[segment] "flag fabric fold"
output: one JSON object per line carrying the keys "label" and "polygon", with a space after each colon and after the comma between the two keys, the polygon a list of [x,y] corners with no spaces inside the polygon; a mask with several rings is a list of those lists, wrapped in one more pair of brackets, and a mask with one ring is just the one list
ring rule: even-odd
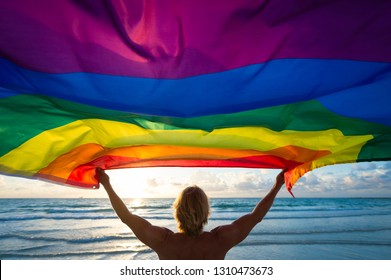
{"label": "flag fabric fold", "polygon": [[94,172],[97,167],[105,169],[161,166],[274,168],[287,169],[285,180],[289,190],[302,175],[316,168],[332,164],[391,159],[391,38],[391,1],[355,1],[351,0],[295,1],[284,0],[268,1],[126,1],[55,1],[43,0],[37,3],[22,1],[1,1],[0,18],[0,173],[38,178],[89,188],[99,186]]}

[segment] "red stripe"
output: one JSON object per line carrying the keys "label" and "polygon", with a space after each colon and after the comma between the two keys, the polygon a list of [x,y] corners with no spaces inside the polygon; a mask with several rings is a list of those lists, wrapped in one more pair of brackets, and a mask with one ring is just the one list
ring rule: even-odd
{"label": "red stripe", "polygon": [[162,160],[151,159],[153,160],[141,160],[138,158],[132,158],[116,156],[103,156],[89,163],[76,167],[65,182],[68,184],[84,187],[98,187],[98,181],[95,177],[95,169],[98,167],[105,169],[133,168],[140,167],[232,167],[255,168],[273,168],[280,169],[284,168],[291,169],[303,163],[290,160],[288,160],[275,156],[265,155],[263,156],[255,156],[222,160],[217,160],[213,159],[207,160],[177,160],[179,159],[170,160],[166,159]]}

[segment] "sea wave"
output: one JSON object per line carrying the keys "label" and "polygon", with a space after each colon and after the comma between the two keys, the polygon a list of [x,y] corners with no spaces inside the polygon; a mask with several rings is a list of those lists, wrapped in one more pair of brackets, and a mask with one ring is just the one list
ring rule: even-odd
{"label": "sea wave", "polygon": [[0,222],[22,221],[37,220],[41,220],[45,219],[52,220],[92,220],[113,219],[117,219],[117,216],[114,215],[110,216],[90,216],[92,215],[84,216],[74,216],[44,215],[39,215],[35,216],[28,216],[8,217],[4,217],[0,218]]}
{"label": "sea wave", "polygon": [[57,209],[45,209],[44,212],[48,214],[63,213],[69,213],[82,214],[87,213],[85,214],[92,213],[113,213],[113,209],[111,208],[90,209],[85,209],[81,210],[77,209],[64,209],[61,208]]}
{"label": "sea wave", "polygon": [[[315,212],[304,215],[291,215],[287,214],[283,215],[276,215],[268,214],[264,219],[268,220],[272,220],[315,219],[346,218],[351,217],[362,217],[391,216],[391,213],[387,211],[381,212],[376,211],[372,212],[353,212],[349,213],[343,212],[337,212],[333,211],[328,214],[325,214],[321,212]],[[14,222],[18,221],[41,220],[103,220],[108,219],[106,220],[119,219],[114,213],[111,215],[92,215],[88,213],[83,213],[86,215],[75,216],[77,215],[53,215],[53,213],[48,215],[29,215],[2,217],[0,217],[0,222]],[[231,215],[227,216],[221,216],[217,213],[209,218],[210,221],[227,221],[234,220],[247,213],[248,212],[236,212]],[[162,214],[155,215],[145,214],[141,216],[148,220],[172,220],[172,213]],[[319,214],[312,214],[317,213]]]}
{"label": "sea wave", "polygon": [[80,244],[95,243],[113,241],[117,241],[128,240],[130,241],[138,239],[133,235],[124,235],[102,236],[97,236],[82,238],[70,238],[72,237],[67,238],[59,237],[39,236],[35,236],[20,234],[4,234],[0,236],[0,240],[12,239],[16,239],[35,242],[39,241],[46,242],[63,242],[71,244]]}
{"label": "sea wave", "polygon": [[110,256],[112,257],[116,255],[121,255],[128,256],[145,253],[152,253],[152,250],[148,248],[149,249],[145,249],[137,251],[133,251],[128,249],[116,250],[103,250],[89,251],[67,252],[40,253],[28,253],[17,251],[19,252],[5,253],[0,253],[0,259],[22,259],[26,260],[43,259],[92,259],[97,257],[101,258],[105,256]]}
{"label": "sea wave", "polygon": [[299,230],[277,231],[270,231],[252,232],[251,235],[254,236],[268,236],[266,235],[278,236],[289,235],[287,236],[298,235],[306,235],[329,234],[334,234],[357,233],[371,233],[376,232],[391,231],[391,227],[380,227],[376,228],[345,228],[329,230],[330,229],[320,229],[314,230],[310,229],[304,230]]}
{"label": "sea wave", "polygon": [[332,239],[328,240],[300,240],[297,239],[293,240],[269,240],[261,241],[247,242],[243,242],[236,246],[242,247],[245,246],[250,246],[285,245],[293,245],[297,246],[298,245],[345,245],[366,246],[391,246],[391,241],[383,241],[375,240],[377,241],[369,240],[368,241],[362,240],[352,240],[348,239],[344,240],[336,240]]}
{"label": "sea wave", "polygon": [[[387,216],[391,216],[390,212],[361,212],[357,213],[339,213],[324,215],[326,214],[310,215],[305,215],[301,216],[295,215],[269,215],[265,216],[264,220],[292,220],[315,219],[324,219],[339,218],[362,217],[366,217]],[[237,216],[227,217],[212,217],[208,220],[214,221],[212,220],[222,220],[226,221],[229,220],[233,220],[240,217],[240,215],[235,215]]]}

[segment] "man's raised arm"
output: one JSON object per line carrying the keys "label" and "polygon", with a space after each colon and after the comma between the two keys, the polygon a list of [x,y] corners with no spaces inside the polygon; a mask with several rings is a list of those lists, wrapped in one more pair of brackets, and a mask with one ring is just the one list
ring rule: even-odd
{"label": "man's raised arm", "polygon": [[256,221],[256,223],[259,223],[267,213],[270,209],[273,204],[275,198],[284,183],[284,176],[285,170],[284,170],[278,174],[274,185],[267,195],[258,203],[251,214],[254,218]]}
{"label": "man's raised arm", "polygon": [[276,180],[273,186],[266,196],[258,203],[251,213],[245,215],[234,221],[232,224],[219,227],[214,230],[219,236],[228,250],[246,238],[255,225],[262,221],[264,217],[270,209],[273,204],[275,198],[284,183],[284,174],[286,170],[283,170],[277,175]]}
{"label": "man's raised arm", "polygon": [[112,187],[110,181],[109,176],[101,169],[97,169],[97,173],[100,182],[105,189],[108,195],[113,208],[122,222],[126,224],[132,230],[139,240],[148,246],[155,250],[162,244],[167,235],[170,231],[164,228],[154,226],[146,220],[136,215],[132,214],[122,200],[116,193]]}

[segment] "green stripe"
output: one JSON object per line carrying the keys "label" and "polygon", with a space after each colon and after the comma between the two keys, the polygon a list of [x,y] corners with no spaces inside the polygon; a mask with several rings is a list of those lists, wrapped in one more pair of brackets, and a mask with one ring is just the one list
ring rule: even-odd
{"label": "green stripe", "polygon": [[363,161],[368,161],[368,159],[379,161],[386,161],[391,160],[391,135],[389,132],[388,134],[378,135],[374,135],[375,139],[369,140],[361,150],[358,156],[357,160],[358,162]]}
{"label": "green stripe", "polygon": [[192,118],[180,118],[137,115],[120,111],[108,110],[44,96],[34,95],[18,95],[0,99],[1,114],[0,119],[0,133],[2,141],[0,148],[0,156],[1,156],[33,137],[46,130],[65,125],[79,119],[97,118],[136,124],[147,129],[164,129],[168,130],[181,129],[200,129],[206,131],[211,131],[216,128],[250,126],[265,127],[275,131],[287,130],[304,131],[320,131],[335,128],[340,130],[345,135],[381,135],[385,142],[381,142],[376,139],[370,141],[371,145],[365,146],[360,154],[361,159],[377,158],[391,157],[391,128],[383,125],[341,116],[330,111],[317,101],[308,101],[230,114],[207,116]]}

